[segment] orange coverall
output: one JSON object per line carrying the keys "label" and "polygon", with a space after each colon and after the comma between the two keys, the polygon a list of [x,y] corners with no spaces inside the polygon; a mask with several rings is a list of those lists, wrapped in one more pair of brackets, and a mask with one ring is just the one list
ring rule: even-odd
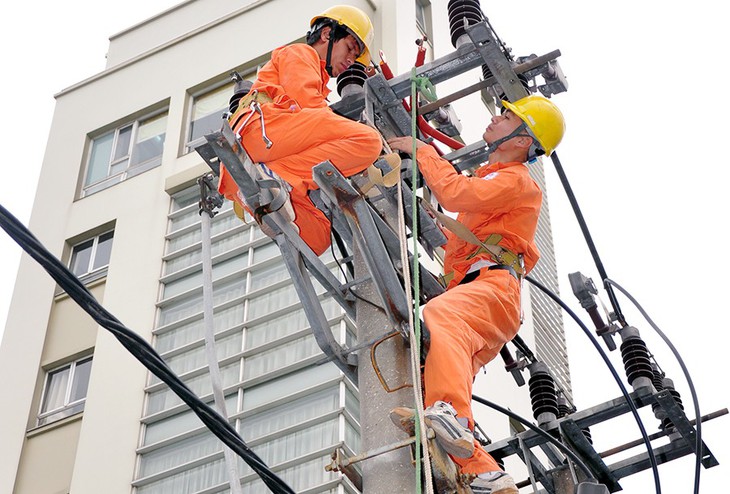
{"label": "orange coverall", "polygon": [[[364,170],[377,159],[382,149],[381,135],[371,127],[337,115],[329,108],[326,99],[330,91],[327,86],[329,79],[324,62],[310,45],[299,43],[278,48],[272,52],[271,60],[262,67],[251,89],[268,94],[273,101],[262,105],[266,135],[274,142],[269,150],[263,142],[259,115],[254,113],[244,127],[245,115],[232,129],[241,136],[243,146],[253,161],[264,163],[292,186],[291,200],[296,216],[294,222],[298,227],[302,238],[318,256],[330,246],[330,223],[322,211],[316,208],[307,195],[308,191],[317,188],[312,178],[312,167],[328,159],[347,177]],[[223,165],[218,189],[227,199],[241,203],[237,186]]]}
{"label": "orange coverall", "polygon": [[[445,272],[454,271],[454,277],[444,293],[431,300],[424,306],[423,317],[430,334],[430,347],[426,357],[424,375],[425,399],[423,404],[427,407],[439,400],[452,403],[459,417],[468,418],[470,429],[474,428],[471,401],[473,380],[480,368],[496,356],[504,344],[514,337],[520,326],[520,284],[508,271],[481,269],[477,278],[467,284],[459,285],[472,264],[480,260],[491,260],[488,253],[468,258],[479,248],[447,231],[448,241],[445,248]],[[530,176],[525,164],[517,162],[489,164],[478,169],[473,177],[459,174],[450,163],[440,158],[430,146],[422,146],[416,151],[419,168],[439,203],[447,210],[458,213],[458,220],[483,240],[495,233],[504,236],[499,245],[524,257],[525,273],[534,266],[540,256],[534,241],[543,193]],[[476,474],[500,470],[495,460],[475,440],[475,452],[469,459],[451,458],[460,466],[463,473]]]}

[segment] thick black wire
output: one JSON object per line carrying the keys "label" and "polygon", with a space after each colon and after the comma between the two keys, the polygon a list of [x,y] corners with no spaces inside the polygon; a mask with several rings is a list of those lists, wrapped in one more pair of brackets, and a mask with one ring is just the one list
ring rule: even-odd
{"label": "thick black wire", "polygon": [[555,438],[546,432],[515,413],[477,395],[472,395],[472,399],[493,409],[517,420],[545,439],[553,444],[567,456],[584,471],[589,481],[597,482],[597,480],[587,466],[576,454]]}
{"label": "thick black wire", "polygon": [[210,431],[242,458],[260,477],[274,494],[294,494],[293,490],[268,467],[248,446],[230,423],[209,406],[198,398],[167,365],[159,354],[141,337],[127,328],[101,305],[78,279],[55,257],[45,248],[25,226],[0,204],[0,225],[33,259],[37,261],[69,296],[100,325],[112,333],[124,347],[148,369],[170,387],[190,408]]}
{"label": "thick black wire", "polygon": [[603,359],[612,374],[633,414],[641,433],[642,437],[647,448],[648,455],[652,468],[654,479],[656,494],[661,494],[661,489],[657,462],[649,439],[643,423],[639,416],[638,411],[620,377],[599,343],[588,328],[572,310],[556,295],[546,287],[536,280],[527,275],[525,279],[542,291],[565,310],[575,321],[588,337]]}
{"label": "thick black wire", "polygon": [[556,152],[553,152],[550,156],[578,222],[589,250],[592,256],[597,269],[602,280],[617,319],[620,323],[625,323],[624,317],[612,288],[609,284],[604,281],[608,278],[605,269],[596,248],[586,222],[581,211],[561,163]]}
{"label": "thick black wire", "polygon": [[665,342],[675,356],[683,372],[691,392],[696,420],[695,459],[694,494],[699,494],[700,477],[703,446],[701,435],[701,417],[697,394],[690,375],[679,353],[671,342],[648,315],[643,308],[630,293],[617,283],[608,278],[604,281],[614,286],[626,296],[637,308],[645,318],[650,325],[660,336]]}

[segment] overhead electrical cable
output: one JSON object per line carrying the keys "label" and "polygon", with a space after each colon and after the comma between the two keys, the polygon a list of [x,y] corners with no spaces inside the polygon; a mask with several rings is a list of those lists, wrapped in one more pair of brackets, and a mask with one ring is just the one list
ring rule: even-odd
{"label": "overhead electrical cable", "polygon": [[678,351],[666,335],[662,332],[635,298],[626,290],[617,283],[608,278],[604,281],[615,287],[620,291],[634,304],[650,325],[659,335],[671,350],[678,362],[683,372],[692,396],[694,412],[696,419],[695,450],[694,494],[699,494],[700,477],[701,467],[701,461],[703,454],[703,448],[701,426],[702,423],[698,399],[694,385],[688,370]]}
{"label": "overhead electrical cable", "polygon": [[16,218],[0,204],[0,225],[35,261],[39,263],[69,296],[100,325],[113,334],[121,344],[151,372],[169,386],[171,390],[187,404],[209,430],[244,460],[259,476],[266,486],[275,494],[294,494],[293,490],[266,465],[248,446],[229,422],[222,417],[212,408],[197,397],[167,365],[162,358],[147,341],[126,327],[100,304],[76,276],[43,246],[37,238]]}
{"label": "overhead electrical cable", "polygon": [[611,363],[607,355],[589,329],[580,319],[575,312],[570,309],[558,296],[541,283],[527,275],[525,279],[542,291],[568,313],[585,333],[601,356],[621,391],[636,421],[647,449],[648,457],[650,461],[654,478],[656,494],[661,494],[661,488],[656,458],[644,425],[639,415],[636,407],[620,377],[614,366]]}
{"label": "overhead electrical cable", "polygon": [[584,462],[572,451],[550,434],[539,428],[517,414],[477,395],[472,395],[472,399],[512,418],[518,421],[554,445],[559,449],[577,465],[584,471],[589,481],[596,481],[594,475]]}
{"label": "overhead electrical cable", "polygon": [[580,227],[599,274],[603,283],[618,321],[625,325],[625,320],[611,285],[606,282],[608,277],[604,266],[599,256],[586,222],[581,211],[561,163],[556,152],[554,150],[550,156],[560,179]]}

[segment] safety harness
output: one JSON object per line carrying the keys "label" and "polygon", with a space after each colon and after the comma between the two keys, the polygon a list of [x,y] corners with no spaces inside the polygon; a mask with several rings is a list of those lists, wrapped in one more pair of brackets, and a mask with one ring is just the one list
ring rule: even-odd
{"label": "safety harness", "polygon": [[[524,276],[524,260],[522,254],[516,254],[498,243],[504,238],[498,234],[491,234],[483,241],[464,225],[457,220],[435,209],[428,201],[422,200],[421,202],[424,206],[442,225],[461,239],[479,247],[465,259],[468,260],[482,254],[488,254],[493,261],[490,265],[488,261],[477,261],[473,266],[491,269],[506,269],[519,280]],[[452,271],[441,276],[441,282],[447,287],[456,274]]]}
{"label": "safety harness", "polygon": [[[241,204],[234,202],[234,213],[245,222],[245,213],[246,209],[259,225],[264,233],[273,238],[275,234],[262,219],[265,215],[278,210],[285,220],[293,225],[298,230],[293,222],[295,217],[289,194],[291,186],[263,163],[249,164],[244,165],[249,175],[254,178],[261,189],[258,199],[259,205],[251,208],[245,198]],[[273,143],[265,134],[264,117],[261,105],[274,101],[265,91],[253,90],[240,100],[237,109],[228,119],[232,129],[239,133],[255,113],[259,113],[262,129],[262,138],[269,149]]]}

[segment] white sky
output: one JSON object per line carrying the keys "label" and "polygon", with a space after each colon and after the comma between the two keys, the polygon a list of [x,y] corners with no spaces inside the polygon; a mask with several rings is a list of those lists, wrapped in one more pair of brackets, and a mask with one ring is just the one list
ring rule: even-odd
{"label": "white sky", "polygon": [[[727,7],[711,0],[679,1],[548,2],[529,0],[516,3],[481,2],[497,34],[520,55],[561,50],[560,63],[570,83],[569,91],[554,98],[566,116],[568,131],[558,152],[609,277],[631,291],[680,352],[696,386],[702,415],[728,407],[727,333],[728,267],[724,260],[723,241],[728,235],[728,158],[724,146],[729,136],[730,103],[721,93],[728,78],[726,25]],[[129,0],[122,3],[75,0],[44,4],[43,11],[33,2],[14,2],[5,7],[0,32],[4,69],[1,81],[4,117],[0,123],[5,175],[0,191],[0,203],[27,225],[54,107],[53,94],[104,69],[109,36],[178,3],[174,0]],[[567,273],[580,271],[596,280],[600,280],[561,185],[548,162],[548,186],[562,297],[592,329],[590,321],[567,286]],[[581,410],[621,395],[603,363],[579,328],[565,316],[576,403]],[[627,299],[617,292],[622,310],[677,387],[689,415],[693,417],[691,395],[675,358]],[[704,424],[704,440],[722,465],[702,472],[702,493],[725,492],[730,461],[729,416]],[[4,232],[0,232],[0,333],[4,327],[21,250]],[[659,466],[663,493],[692,493],[694,470],[691,456]],[[642,494],[655,491],[651,472],[647,471],[622,480],[624,492]],[[629,420],[608,431],[593,430],[594,441],[620,434],[625,443],[640,437],[637,426]],[[656,421],[642,414],[648,434],[656,432]],[[624,374],[618,351],[610,354],[620,376]],[[467,141],[476,139],[482,129],[468,129]],[[445,24],[445,13],[434,13]]]}

